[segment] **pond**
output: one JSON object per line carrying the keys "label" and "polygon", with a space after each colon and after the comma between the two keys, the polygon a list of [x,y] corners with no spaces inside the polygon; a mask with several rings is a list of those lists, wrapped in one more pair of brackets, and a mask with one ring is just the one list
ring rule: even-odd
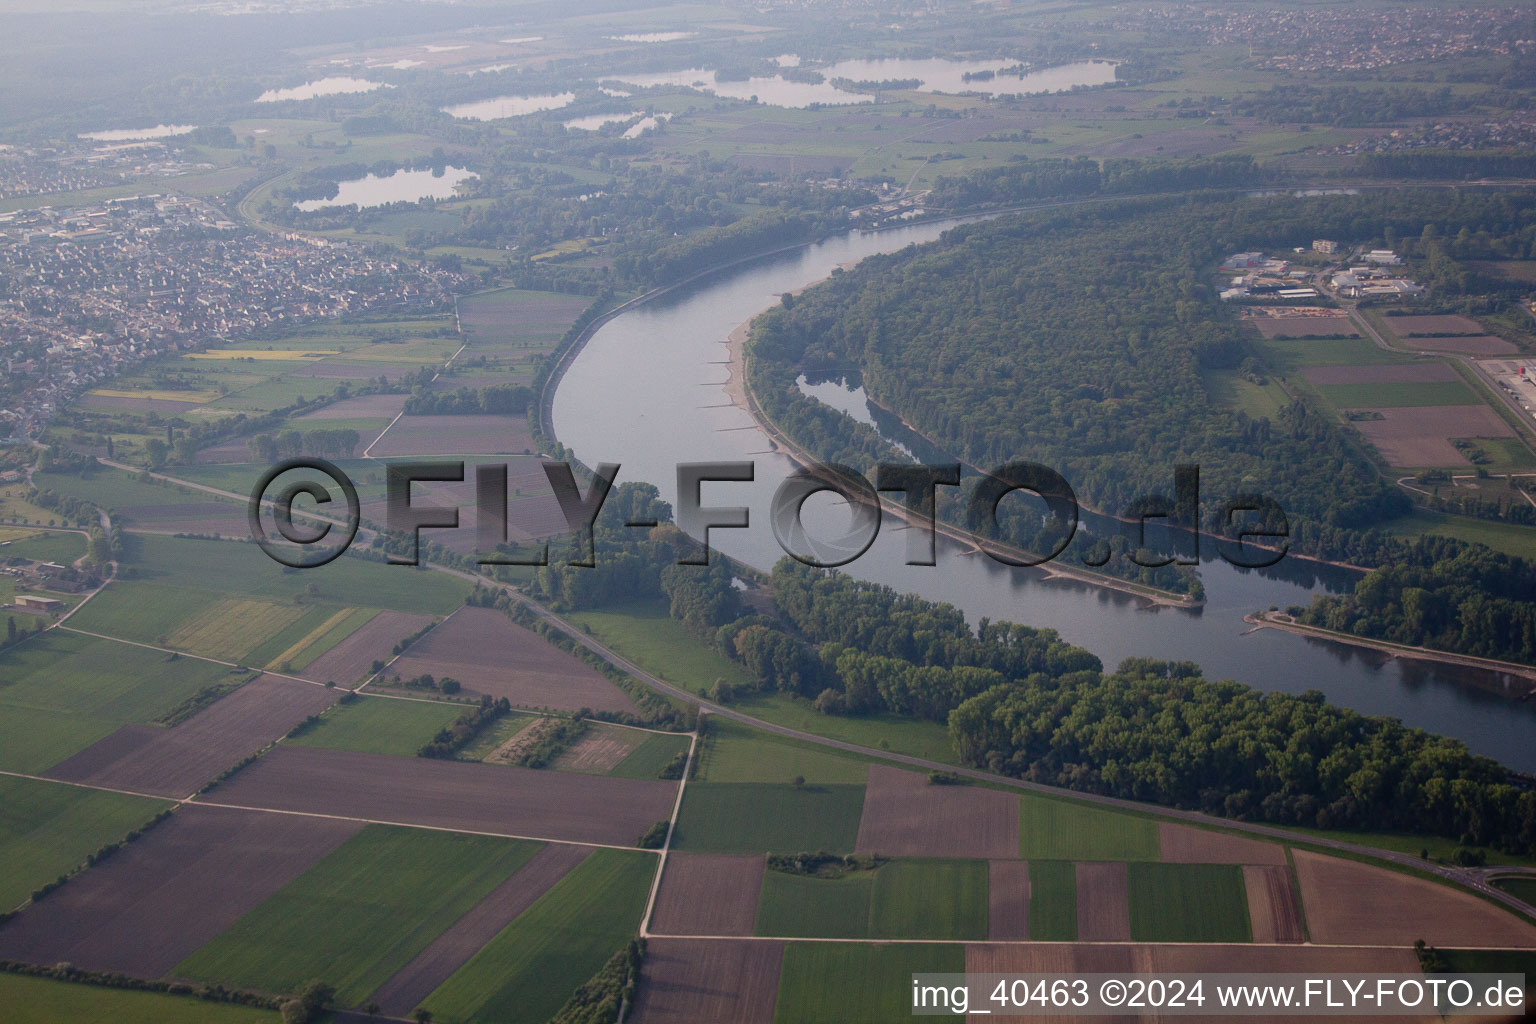
{"label": "pond", "polygon": [[452,105],[442,108],[444,112],[456,118],[485,121],[507,118],[563,108],[575,100],[573,91],[555,94],[524,96],[510,95]]}
{"label": "pond", "polygon": [[400,170],[382,177],[371,173],[362,178],[338,182],[338,195],[329,199],[304,200],[293,203],[297,209],[306,212],[327,208],[355,205],[360,209],[381,206],[400,201],[413,202],[426,198],[444,199],[453,197],[458,184],[479,177],[476,173],[461,167],[446,166],[438,169]]}
{"label": "pond", "polygon": [[[1017,67],[1018,61],[961,61],[942,58],[900,59],[845,60],[819,70],[829,79],[844,78],[855,81],[919,80],[918,91],[952,93],[976,92],[992,95],[1029,94],[1066,91],[1078,86],[1100,86],[1115,82],[1115,63],[1110,61],[1083,61],[1019,73],[1004,73],[1005,69]],[[966,74],[983,77],[966,80]]]}
{"label": "pond", "polygon": [[347,76],[329,76],[289,88],[268,90],[260,95],[256,101],[264,103],[311,99],[329,95],[352,94],[364,93],[392,86],[364,79]]}
{"label": "pond", "polygon": [[186,134],[196,130],[197,125],[174,125],[160,124],[149,128],[135,129],[115,129],[79,134],[78,138],[92,141],[111,142],[152,140]]}

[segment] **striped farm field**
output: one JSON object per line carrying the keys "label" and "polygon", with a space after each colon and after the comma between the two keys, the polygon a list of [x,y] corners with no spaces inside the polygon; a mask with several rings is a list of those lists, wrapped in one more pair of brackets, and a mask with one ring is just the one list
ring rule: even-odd
{"label": "striped farm field", "polygon": [[890,861],[873,870],[854,871],[835,879],[765,871],[755,933],[762,936],[791,938],[986,939],[988,928],[988,867],[986,861],[968,860],[911,859]]}
{"label": "striped farm field", "polygon": [[286,664],[290,670],[300,670],[378,614],[377,610],[362,608],[343,608],[336,611],[322,623],[273,658],[267,667],[274,668]]}
{"label": "striped farm field", "polygon": [[211,982],[275,992],[292,991],[315,975],[320,964],[343,1006],[359,1002],[375,990],[541,849],[537,843],[435,831],[369,825],[178,966],[175,975]]}
{"label": "striped farm field", "polygon": [[590,978],[636,934],[656,865],[656,857],[633,851],[598,849],[557,883],[423,1002],[436,1020],[454,1024],[491,1021],[500,1024],[543,1024],[559,1010],[573,991]]}
{"label": "striped farm field", "polygon": [[1161,858],[1157,823],[1152,819],[1099,808],[1080,802],[1025,794],[1021,799],[1020,856],[1027,860],[1130,861],[1154,861]]}
{"label": "striped farm field", "polygon": [[9,910],[24,901],[33,890],[80,865],[87,856],[144,824],[168,804],[160,801],[28,779],[0,776],[0,911]]}
{"label": "striped farm field", "polygon": [[178,402],[190,404],[202,404],[213,401],[221,396],[215,391],[172,390],[152,389],[119,389],[99,388],[90,390],[88,394],[111,398],[147,399],[158,401]]}
{"label": "striped farm field", "polygon": [[285,360],[317,360],[340,354],[340,349],[243,349],[211,349],[201,352],[185,353],[182,358],[197,360],[228,360],[233,359],[262,361]]}
{"label": "striped farm field", "polygon": [[1243,868],[1237,865],[1201,864],[1133,863],[1127,866],[1131,939],[1142,942],[1249,942],[1252,938]]}

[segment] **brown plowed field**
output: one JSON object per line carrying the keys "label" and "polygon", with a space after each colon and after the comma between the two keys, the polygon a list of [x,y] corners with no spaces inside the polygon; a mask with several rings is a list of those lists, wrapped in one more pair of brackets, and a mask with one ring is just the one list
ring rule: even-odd
{"label": "brown plowed field", "polygon": [[1375,408],[1381,419],[1356,421],[1352,425],[1381,452],[1391,465],[1400,467],[1469,465],[1468,461],[1448,440],[1452,438],[1501,438],[1514,436],[1512,429],[1487,405]]}
{"label": "brown plowed field", "polygon": [[1519,351],[1516,346],[1495,336],[1487,335],[1440,338],[1414,337],[1398,339],[1401,345],[1415,350],[1447,352],[1475,356],[1500,356],[1513,354]]}
{"label": "brown plowed field", "polygon": [[765,856],[707,855],[707,854],[669,853],[650,928],[663,934],[749,936],[754,933],[758,903],[766,861]]}
{"label": "brown plowed field", "polygon": [[1080,941],[1130,941],[1127,864],[1120,862],[1094,862],[1075,864],[1077,899],[1077,932]]}
{"label": "brown plowed field", "polygon": [[537,838],[631,846],[649,826],[670,816],[676,792],[676,782],[623,779],[456,762],[305,748],[284,744],[208,795],[216,803],[352,817],[395,824],[409,824]]}
{"label": "brown plowed field", "polygon": [[1248,864],[1243,869],[1253,940],[1260,943],[1287,942],[1303,942],[1305,937],[1298,903],[1288,866],[1265,866]]}
{"label": "brown plowed field", "polygon": [[[1419,974],[1419,967],[1412,950],[1337,947],[1173,944],[1101,946],[1076,944],[977,944],[966,945],[966,973],[997,974],[1031,973],[1064,976],[1098,973],[1161,975],[1200,973],[1282,973]],[[1028,1016],[972,1015],[972,1021],[1017,1021],[1032,1024],[1075,1024],[1172,1020],[1185,1018],[1154,1015],[1150,1010],[1143,1016],[1032,1015]],[[1313,1016],[1264,1016],[1251,1019],[1296,1024],[1314,1024],[1320,1018]],[[1439,1021],[1437,1016],[1422,1017],[1370,1017],[1370,1021]],[[1212,994],[1206,989],[1207,1008]]]}
{"label": "brown plowed field", "polygon": [[1358,331],[1348,316],[1316,316],[1318,317],[1256,318],[1249,320],[1266,338],[1288,338],[1341,336],[1358,337]]}
{"label": "brown plowed field", "polygon": [[994,940],[1025,940],[1029,938],[1028,929],[1030,892],[1028,862],[1016,860],[991,860],[989,864],[989,903],[988,938]]}
{"label": "brown plowed field", "polygon": [[1017,858],[1019,851],[1019,805],[1017,796],[976,787],[931,785],[924,774],[871,764],[856,847],[859,854],[877,853],[888,856],[1000,859]]}
{"label": "brown plowed field", "polygon": [[1430,881],[1381,868],[1301,850],[1292,851],[1311,941],[1323,944],[1363,944],[1408,945],[1420,938],[1436,946],[1501,946],[1536,948],[1536,927],[1470,894]]}
{"label": "brown plowed field", "polygon": [[1460,315],[1410,315],[1382,317],[1382,321],[1390,331],[1400,337],[1427,334],[1451,334],[1478,335],[1484,333],[1484,328],[1474,320]]}
{"label": "brown plowed field", "polygon": [[1160,847],[1163,861],[1182,863],[1286,865],[1285,848],[1277,844],[1180,824],[1164,822],[1159,824]]}
{"label": "brown plowed field", "polygon": [[375,992],[368,1001],[378,1003],[384,1014],[404,1018],[419,1004],[551,887],[590,855],[591,848],[561,844],[549,844],[478,904],[445,931]]}
{"label": "brown plowed field", "polygon": [[352,397],[333,402],[315,411],[294,418],[298,422],[310,422],[378,418],[393,418],[402,411],[406,399],[405,395],[375,394]]}
{"label": "brown plowed field", "polygon": [[1410,383],[1455,381],[1460,379],[1451,367],[1442,362],[1426,362],[1400,365],[1353,365],[1304,367],[1302,373],[1311,384],[1322,386],[1367,383]]}
{"label": "brown plowed field", "polygon": [[185,402],[172,400],[87,394],[81,396],[79,403],[83,408],[98,408],[117,409],[175,414],[183,414],[203,404],[201,401]]}
{"label": "brown plowed field", "polygon": [[303,720],[328,708],[340,694],[324,687],[262,675],[172,729],[128,726],[49,770],[52,778],[179,798],[190,795],[230,767],[286,734]]}
{"label": "brown plowed field", "polygon": [[374,660],[388,661],[396,643],[430,624],[433,617],[385,610],[374,617],[331,649],[310,663],[303,671],[304,677],[322,682],[334,681],[343,686],[350,686],[368,675]]}
{"label": "brown plowed field", "polygon": [[50,965],[64,960],[85,969],[156,979],[294,879],[358,830],[358,823],[202,807],[189,804],[136,841],[0,926],[0,957]]}
{"label": "brown plowed field", "polygon": [[632,1020],[642,1024],[772,1024],[785,944],[765,941],[694,940],[655,938],[649,940]]}
{"label": "brown plowed field", "polygon": [[399,419],[373,448],[371,454],[376,457],[431,455],[517,454],[533,452],[534,446],[526,417],[506,415],[406,415]]}
{"label": "brown plowed field", "polygon": [[583,708],[633,713],[638,709],[623,692],[589,666],[512,622],[506,615],[496,609],[462,607],[436,628],[416,643],[391,667],[391,674],[407,679],[424,673],[455,678],[469,691],[507,699],[516,706],[574,711]]}

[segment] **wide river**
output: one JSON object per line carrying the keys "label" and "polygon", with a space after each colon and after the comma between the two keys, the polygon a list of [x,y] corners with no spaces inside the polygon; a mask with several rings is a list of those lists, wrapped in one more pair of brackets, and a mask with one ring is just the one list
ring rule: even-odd
{"label": "wide river", "polygon": [[[1376,652],[1265,629],[1250,632],[1242,616],[1257,609],[1307,603],[1313,593],[1348,583],[1340,573],[1320,578],[1306,562],[1290,558],[1263,575],[1209,559],[1200,568],[1208,602],[1198,610],[1155,608],[1131,596],[1000,564],[940,538],[937,567],[907,566],[903,525],[888,516],[871,550],[841,571],[961,608],[973,623],[982,617],[1056,629],[1068,640],[1095,652],[1110,669],[1131,655],[1196,661],[1210,678],[1231,678],[1268,690],[1320,690],[1333,702],[1462,739],[1473,750],[1525,771],[1536,771],[1536,701],[1513,704],[1518,683],[1470,670],[1388,658]],[[676,505],[676,464],[711,460],[754,461],[755,482],[704,484],[703,505],[750,507],[751,528],[711,530],[712,547],[765,570],[782,556],[767,517],[772,494],[794,463],[777,453],[746,411],[731,404],[725,392],[727,340],[733,330],[789,292],[823,279],[839,266],[937,238],[948,224],[937,222],[873,233],[857,231],[679,289],[609,320],[588,341],[558,385],[553,410],[554,433],[586,463],[620,462],[620,480],[650,480]],[[832,538],[848,515],[821,497],[806,503],[806,524],[811,533]],[[1475,681],[1506,688],[1510,697],[1468,684]]]}

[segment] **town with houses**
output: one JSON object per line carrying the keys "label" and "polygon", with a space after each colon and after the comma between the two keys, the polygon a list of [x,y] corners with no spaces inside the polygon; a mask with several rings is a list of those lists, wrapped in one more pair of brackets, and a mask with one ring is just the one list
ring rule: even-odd
{"label": "town with houses", "polygon": [[0,436],[27,437],[73,397],[151,356],[171,350],[188,350],[298,324],[372,310],[438,305],[460,281],[458,274],[428,265],[412,266],[393,254],[382,255],[359,246],[303,236],[259,233],[231,222],[217,207],[195,198],[145,194],[76,207],[42,207],[0,215],[0,358],[6,374],[0,396]]}

